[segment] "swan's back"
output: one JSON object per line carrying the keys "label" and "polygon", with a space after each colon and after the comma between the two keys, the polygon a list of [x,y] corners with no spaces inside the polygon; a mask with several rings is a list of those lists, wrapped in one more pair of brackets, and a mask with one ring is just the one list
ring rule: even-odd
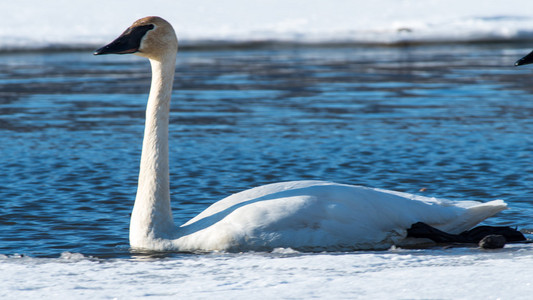
{"label": "swan's back", "polygon": [[471,228],[486,218],[506,208],[505,203],[500,200],[484,203],[469,201],[456,202],[384,190],[320,181],[296,181],[271,184],[247,190],[230,196],[217,202],[181,227],[185,235],[180,242],[188,247],[209,250],[266,250],[278,247],[290,247],[303,250],[343,250],[387,248],[402,241],[406,236],[406,230],[415,222],[423,222],[442,230],[453,233],[458,233]]}

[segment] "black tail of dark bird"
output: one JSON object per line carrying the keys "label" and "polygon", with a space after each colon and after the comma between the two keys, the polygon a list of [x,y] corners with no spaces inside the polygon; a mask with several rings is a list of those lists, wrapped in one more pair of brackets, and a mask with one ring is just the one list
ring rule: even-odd
{"label": "black tail of dark bird", "polygon": [[478,243],[485,237],[491,235],[499,235],[504,237],[507,242],[514,242],[525,241],[526,239],[523,234],[519,231],[510,227],[482,226],[476,227],[470,230],[465,231],[459,234],[451,234],[440,230],[421,222],[419,222],[412,225],[407,231],[407,236],[417,238],[427,238],[432,240],[437,243]]}

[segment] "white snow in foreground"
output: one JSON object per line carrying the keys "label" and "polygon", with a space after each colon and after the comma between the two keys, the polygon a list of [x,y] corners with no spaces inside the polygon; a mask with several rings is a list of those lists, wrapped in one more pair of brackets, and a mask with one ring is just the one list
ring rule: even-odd
{"label": "white snow in foreground", "polygon": [[505,249],[488,251],[472,248],[459,248],[432,250],[393,250],[381,252],[302,254],[284,250],[271,254],[252,253],[235,254],[181,255],[172,258],[158,259],[143,258],[102,260],[87,258],[80,254],[64,253],[59,259],[0,257],[0,298],[5,299],[120,299],[148,298],[169,299],[246,299],[252,296],[256,299],[274,299],[289,298],[308,299],[312,297],[335,299],[425,299],[429,298],[450,299],[529,299],[533,293],[533,245],[508,245]]}
{"label": "white snow in foreground", "polygon": [[212,1],[204,0],[190,1],[156,0],[147,2],[143,0],[116,1],[100,0],[83,1],[55,0],[20,0],[16,1],[3,1],[0,5],[0,49],[15,48],[34,48],[54,46],[77,46],[102,44],[117,36],[136,19],[150,15],[162,16],[174,24],[181,42],[190,43],[209,40],[234,42],[271,40],[297,42],[322,42],[343,41],[388,43],[406,40],[431,41],[440,40],[520,39],[533,37],[533,1],[525,0],[489,1],[434,0],[430,1],[404,0],[349,1],[345,0],[266,0],[262,1],[228,0]]}

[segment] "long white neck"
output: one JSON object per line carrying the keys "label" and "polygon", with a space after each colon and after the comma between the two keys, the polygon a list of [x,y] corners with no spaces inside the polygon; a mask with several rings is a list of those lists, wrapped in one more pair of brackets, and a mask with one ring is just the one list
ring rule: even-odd
{"label": "long white neck", "polygon": [[150,59],[152,70],[152,79],[150,92],[146,110],[146,120],[139,175],[137,192],[130,225],[130,243],[132,247],[141,248],[149,248],[152,243],[157,240],[170,238],[175,230],[170,203],[169,178],[168,136],[169,109],[175,69],[176,53],[169,53],[159,59]]}

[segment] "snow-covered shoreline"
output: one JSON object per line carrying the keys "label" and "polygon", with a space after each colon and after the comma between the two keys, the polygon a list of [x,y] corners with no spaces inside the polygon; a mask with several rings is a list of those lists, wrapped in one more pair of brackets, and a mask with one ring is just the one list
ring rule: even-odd
{"label": "snow-covered shoreline", "polygon": [[181,255],[163,259],[140,258],[103,260],[87,258],[80,254],[64,253],[60,258],[40,259],[24,257],[0,257],[0,266],[3,270],[0,283],[0,296],[4,299],[37,298],[42,299],[54,299],[58,296],[75,299],[133,299],[150,297],[158,299],[241,299],[253,294],[260,299],[307,299],[315,297],[325,299],[528,299],[533,291],[533,259],[531,244],[509,245],[502,250],[489,251],[472,248],[457,248],[437,250],[393,250],[378,252],[323,254],[302,254],[284,250],[269,254],[254,253],[236,254]]}

